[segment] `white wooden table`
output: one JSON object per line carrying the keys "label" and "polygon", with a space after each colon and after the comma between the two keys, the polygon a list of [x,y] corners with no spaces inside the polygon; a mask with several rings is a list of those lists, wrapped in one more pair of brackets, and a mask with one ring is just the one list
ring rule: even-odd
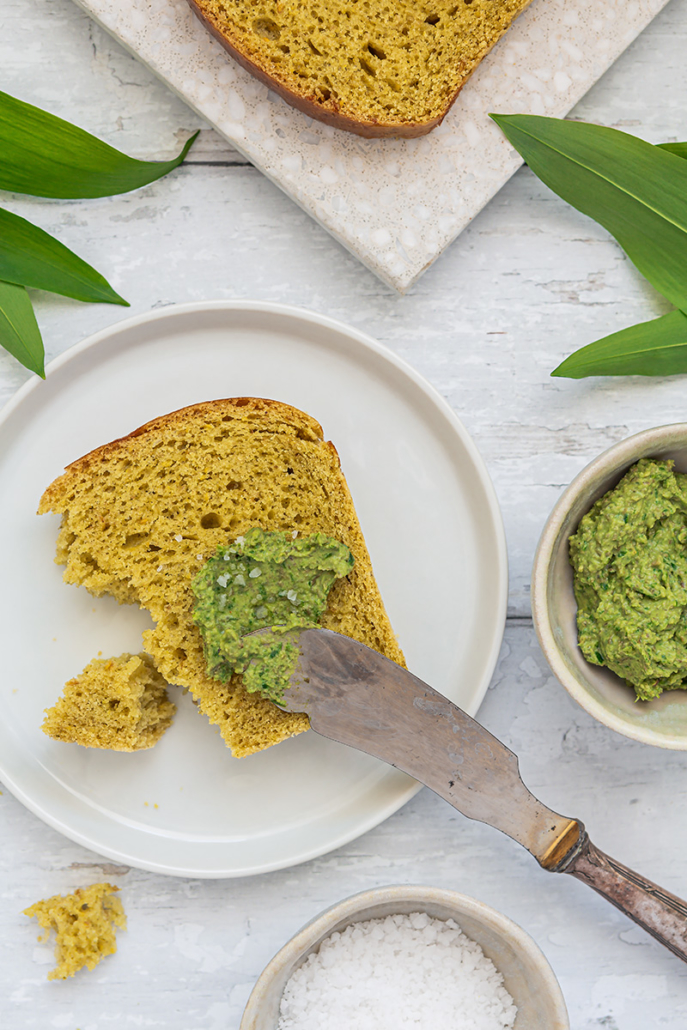
{"label": "white wooden table", "polygon": [[[219,298],[265,299],[303,305],[360,326],[412,363],[452,404],[483,452],[503,508],[511,559],[510,615],[500,663],[479,718],[520,755],[525,781],[552,808],[583,818],[598,845],[683,897],[687,896],[687,754],[663,751],[626,740],[596,723],[573,703],[549,673],[531,629],[528,594],[530,564],[539,531],[557,496],[579,469],[608,445],[642,428],[687,418],[685,378],[571,381],[549,379],[549,371],[573,349],[613,330],[664,312],[664,304],[602,230],[553,196],[523,169],[405,298],[394,295],[210,131],[204,129],[187,166],[132,196],[84,202],[54,202],[2,196],[8,207],[39,223],[94,264],[131,303],[131,314],[175,302]],[[683,1030],[687,1025],[687,967],[590,891],[569,878],[548,876],[517,845],[489,828],[464,819],[426,790],[384,825],[337,852],[292,870],[236,881],[184,881],[113,866],[46,827],[5,792],[0,797],[0,1026],[5,1030],[164,1028],[171,1030],[236,1030],[246,998],[263,965],[289,936],[320,909],[353,892],[388,883],[420,882],[465,891],[507,913],[532,934],[548,956],[561,982],[575,1030]],[[1,0],[0,88],[79,123],[135,157],[167,158],[198,124],[198,118],[98,29],[68,0]],[[687,0],[674,0],[577,108],[577,116],[621,127],[655,142],[687,138]],[[36,930],[19,912],[36,899],[105,878],[121,886],[130,924],[116,957],[66,983],[46,982],[52,952],[35,944]],[[49,357],[130,312],[36,294],[36,306]],[[0,404],[6,401],[29,374],[4,352],[0,354]]]}

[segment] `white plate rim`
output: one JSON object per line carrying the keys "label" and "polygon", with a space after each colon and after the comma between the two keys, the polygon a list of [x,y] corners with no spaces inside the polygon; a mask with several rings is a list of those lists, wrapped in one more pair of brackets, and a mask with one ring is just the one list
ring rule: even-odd
{"label": "white plate rim", "polygon": [[[453,409],[437,390],[408,363],[371,336],[334,318],[301,307],[274,302],[245,300],[216,300],[173,304],[120,320],[74,344],[46,366],[46,379],[85,351],[98,346],[117,334],[145,325],[190,314],[222,310],[246,313],[267,313],[288,319],[304,321],[342,334],[390,363],[417,387],[432,404],[458,438],[469,457],[484,493],[492,521],[494,552],[497,581],[494,621],[489,650],[485,658],[482,680],[474,693],[474,715],[478,709],[489,686],[498,658],[505,629],[508,594],[508,565],[506,540],[501,509],[484,461],[472,439]],[[387,804],[349,830],[330,840],[326,845],[313,847],[303,852],[298,858],[267,862],[249,869],[213,870],[182,868],[140,858],[97,841],[66,824],[24,790],[5,766],[0,753],[0,779],[11,794],[41,820],[74,842],[114,861],[151,872],[183,877],[219,879],[256,875],[294,866],[329,853],[356,839],[383,822],[401,808],[422,789],[422,784],[412,781]],[[26,398],[43,385],[43,380],[35,376],[21,386],[0,412],[0,430]]]}

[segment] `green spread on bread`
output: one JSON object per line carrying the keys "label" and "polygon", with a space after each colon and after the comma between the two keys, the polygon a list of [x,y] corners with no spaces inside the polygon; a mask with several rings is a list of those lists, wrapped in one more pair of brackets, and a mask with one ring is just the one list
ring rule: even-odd
{"label": "green spread on bread", "polygon": [[[334,580],[346,577],[353,567],[354,559],[348,547],[323,533],[300,537],[295,533],[266,532],[256,526],[227,546],[220,546],[193,579],[192,587],[196,600],[193,617],[202,634],[208,672],[214,678],[226,683],[235,672],[241,674],[247,690],[279,703],[298,659],[298,647],[284,637],[285,631],[318,627]],[[247,635],[265,629],[271,632],[253,637]]]}

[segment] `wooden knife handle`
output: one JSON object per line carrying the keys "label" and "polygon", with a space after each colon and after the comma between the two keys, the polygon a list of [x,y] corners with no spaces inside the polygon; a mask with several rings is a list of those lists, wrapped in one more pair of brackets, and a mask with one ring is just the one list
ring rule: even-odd
{"label": "wooden knife handle", "polygon": [[585,833],[584,838],[571,861],[559,871],[569,873],[593,888],[683,960],[687,962],[687,903],[653,883],[596,848]]}

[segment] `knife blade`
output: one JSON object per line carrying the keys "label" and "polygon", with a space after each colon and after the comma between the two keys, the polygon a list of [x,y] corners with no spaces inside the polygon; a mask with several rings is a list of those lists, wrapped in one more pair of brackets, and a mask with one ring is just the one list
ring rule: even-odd
{"label": "knife blade", "polygon": [[299,658],[280,707],[291,712],[306,712],[313,730],[324,736],[372,755],[403,771],[429,787],[465,816],[494,826],[526,848],[546,871],[569,873],[595,889],[677,955],[687,962],[687,906],[685,902],[608,856],[592,844],[582,822],[556,813],[533,796],[520,778],[518,757],[493,735],[444,696],[405,669],[357,641],[326,629],[311,629],[284,634],[299,648]]}

